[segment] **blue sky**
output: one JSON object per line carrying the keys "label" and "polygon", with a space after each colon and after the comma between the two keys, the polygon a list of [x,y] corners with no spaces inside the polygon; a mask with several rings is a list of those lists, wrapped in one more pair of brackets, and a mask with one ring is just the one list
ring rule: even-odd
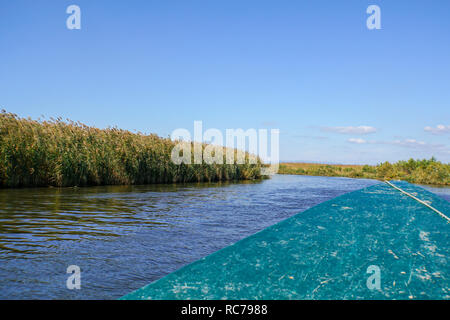
{"label": "blue sky", "polygon": [[[340,163],[370,163],[436,156],[441,161],[450,162],[450,1],[299,1],[230,0],[130,1],[19,1],[0,0],[0,107],[25,117],[60,116],[100,127],[112,126],[167,136],[176,128],[193,129],[193,120],[203,120],[203,128],[270,128],[280,128],[280,159]],[[71,3],[81,7],[81,30],[68,30],[66,9]],[[368,30],[366,9],[371,3],[381,7],[381,30]]]}

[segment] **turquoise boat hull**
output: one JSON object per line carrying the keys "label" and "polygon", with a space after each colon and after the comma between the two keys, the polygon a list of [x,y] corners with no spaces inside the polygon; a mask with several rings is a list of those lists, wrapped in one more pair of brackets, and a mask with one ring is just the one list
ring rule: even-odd
{"label": "turquoise boat hull", "polygon": [[[428,207],[384,183],[376,185],[340,196],[309,209],[190,264],[152,283],[125,296],[120,299],[154,299],[158,300],[185,299],[248,299],[252,300],[269,299],[446,299],[450,297],[449,283],[450,275],[448,256],[450,247],[448,222]],[[403,182],[391,182],[397,186],[430,204],[442,213],[450,213],[450,203],[420,187]]]}

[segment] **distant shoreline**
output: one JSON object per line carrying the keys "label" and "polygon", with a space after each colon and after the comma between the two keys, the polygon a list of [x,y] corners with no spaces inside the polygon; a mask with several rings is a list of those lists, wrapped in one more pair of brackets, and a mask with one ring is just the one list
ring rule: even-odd
{"label": "distant shoreline", "polygon": [[285,162],[280,164],[278,174],[284,174],[319,176],[337,177],[360,178],[382,180],[389,180],[394,179],[403,180],[411,183],[441,186],[450,186],[450,164],[442,163],[433,158],[429,160],[417,160],[411,159],[407,161],[400,161],[393,164],[386,162],[376,165],[344,165],[296,162]]}

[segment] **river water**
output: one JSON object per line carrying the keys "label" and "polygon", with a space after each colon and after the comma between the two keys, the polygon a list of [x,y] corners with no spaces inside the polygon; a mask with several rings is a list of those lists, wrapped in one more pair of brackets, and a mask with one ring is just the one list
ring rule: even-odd
{"label": "river water", "polygon": [[[268,180],[254,182],[171,185],[121,186],[74,188],[0,189],[0,299],[116,299],[161,277],[183,266],[306,209],[342,194],[379,183],[373,180],[285,175],[277,175]],[[70,290],[66,287],[67,267],[75,264],[81,268],[81,289]],[[450,188],[426,188],[450,201]]]}

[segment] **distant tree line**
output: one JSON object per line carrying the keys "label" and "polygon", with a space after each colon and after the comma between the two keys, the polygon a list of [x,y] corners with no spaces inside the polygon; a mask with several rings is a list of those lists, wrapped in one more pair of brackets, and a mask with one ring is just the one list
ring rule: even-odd
{"label": "distant tree line", "polygon": [[279,174],[292,174],[318,176],[332,176],[339,177],[362,178],[385,180],[395,179],[407,181],[411,183],[421,184],[450,185],[450,164],[437,161],[434,157],[430,159],[399,161],[395,163],[386,162],[373,166],[365,165],[361,166],[357,165],[327,165],[317,164],[295,163],[284,163],[280,165]]}

